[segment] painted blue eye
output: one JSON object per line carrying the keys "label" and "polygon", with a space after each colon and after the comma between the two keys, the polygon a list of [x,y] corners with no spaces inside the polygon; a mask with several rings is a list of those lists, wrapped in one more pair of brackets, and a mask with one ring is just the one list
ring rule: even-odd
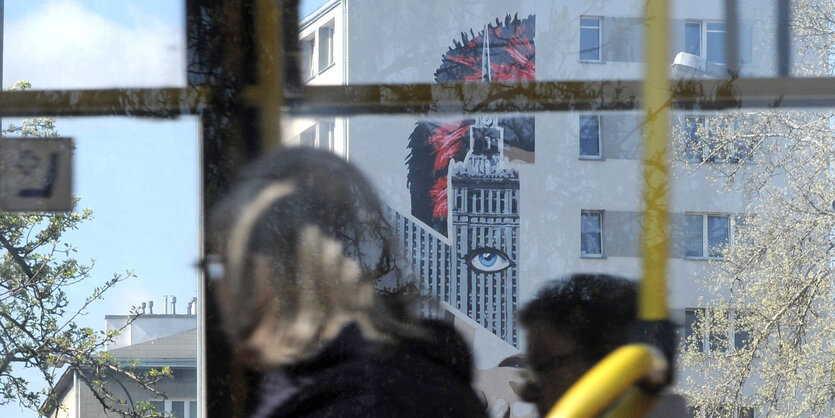
{"label": "painted blue eye", "polygon": [[502,271],[515,265],[503,251],[493,248],[487,247],[483,247],[472,250],[464,258],[471,268],[477,271],[485,273],[493,273]]}

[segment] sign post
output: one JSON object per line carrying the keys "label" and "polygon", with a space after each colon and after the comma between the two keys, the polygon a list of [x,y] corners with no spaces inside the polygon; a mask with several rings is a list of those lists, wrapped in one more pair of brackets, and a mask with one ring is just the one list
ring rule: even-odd
{"label": "sign post", "polygon": [[48,211],[52,212],[69,211],[73,209],[72,178],[72,156],[74,147],[72,138],[4,138],[0,139],[0,210],[11,211]]}

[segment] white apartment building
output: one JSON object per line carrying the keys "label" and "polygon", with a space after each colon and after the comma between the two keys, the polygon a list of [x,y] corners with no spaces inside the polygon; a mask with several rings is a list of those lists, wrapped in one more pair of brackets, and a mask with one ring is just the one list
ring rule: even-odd
{"label": "white apartment building", "polygon": [[[131,321],[131,315],[106,315],[105,320],[105,330],[121,330],[114,342],[106,347],[106,352],[123,365],[135,364],[136,372],[145,373],[152,369],[171,368],[171,376],[157,383],[155,389],[166,396],[159,397],[119,374],[111,374],[105,386],[117,398],[131,403],[148,402],[160,413],[179,418],[197,418],[198,371],[197,366],[198,346],[196,297],[189,301],[180,314],[176,313],[176,298],[167,296],[154,314],[153,302],[142,303],[143,313]],[[89,371],[66,367],[52,393],[58,400],[57,408],[45,401],[40,411],[42,415],[52,418],[106,417],[118,414],[105,411],[88,384],[84,380]]]}
{"label": "white apartment building", "polygon": [[[524,343],[513,323],[515,310],[529,300],[546,281],[574,272],[598,272],[638,278],[641,271],[641,113],[631,111],[605,112],[545,112],[526,114],[358,116],[347,119],[295,120],[291,126],[293,142],[332,149],[365,171],[390,209],[424,292],[438,299],[473,330],[464,333],[475,343],[477,367],[487,372]],[[300,22],[304,72],[310,84],[385,84],[505,80],[639,80],[643,78],[643,0],[566,1],[528,0],[513,2],[494,0],[452,2],[437,0],[414,2],[332,0]],[[747,155],[741,145],[737,155],[723,160],[709,158],[708,150],[689,148],[673,156],[669,275],[671,319],[683,327],[692,323],[703,292],[697,282],[721,245],[733,245],[735,224],[742,219],[745,203],[740,195],[717,193],[716,185],[707,178],[710,164],[735,164]],[[698,2],[674,1],[670,7],[670,61],[673,77],[717,77],[726,74],[724,0]],[[772,51],[775,17],[767,4],[740,2],[739,54],[742,76],[773,76],[776,71]],[[672,112],[673,125],[683,130],[708,123],[704,112]],[[683,166],[686,160],[705,163],[694,172]],[[478,337],[487,332],[499,338]]]}

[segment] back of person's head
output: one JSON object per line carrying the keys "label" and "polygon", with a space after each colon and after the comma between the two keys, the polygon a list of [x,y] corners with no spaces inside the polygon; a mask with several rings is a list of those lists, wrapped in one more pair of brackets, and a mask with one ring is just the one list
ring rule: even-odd
{"label": "back of person's head", "polygon": [[564,331],[582,347],[580,355],[592,362],[598,362],[616,348],[629,342],[630,334],[630,326],[636,317],[637,291],[636,283],[628,279],[604,274],[585,274],[581,273],[552,281],[541,288],[536,297],[522,308],[518,315],[521,324],[526,327],[533,325],[548,326]]}
{"label": "back of person's head", "polygon": [[526,329],[527,361],[533,380],[523,396],[527,401],[536,403],[540,413],[545,414],[566,390],[591,367],[620,346],[630,342],[631,326],[636,317],[637,285],[628,279],[602,274],[575,274],[568,277],[548,282],[538,293],[535,298],[524,306],[518,313],[519,322]]}
{"label": "back of person's head", "polygon": [[247,344],[257,352],[261,362],[270,365],[287,363],[312,355],[347,323],[355,321],[367,338],[377,338],[398,324],[396,319],[381,305],[375,292],[375,284],[384,275],[398,273],[392,230],[382,211],[381,203],[366,180],[357,169],[333,154],[309,148],[288,148],[260,160],[242,173],[238,182],[211,213],[210,243],[214,252],[222,256],[225,267],[223,278],[217,282],[219,301],[224,317],[224,328],[234,342]]}

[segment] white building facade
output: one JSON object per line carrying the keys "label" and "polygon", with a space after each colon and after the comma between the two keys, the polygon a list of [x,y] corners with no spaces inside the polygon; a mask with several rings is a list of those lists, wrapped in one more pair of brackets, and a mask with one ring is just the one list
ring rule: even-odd
{"label": "white building facade", "polygon": [[[333,150],[364,170],[389,208],[424,292],[471,319],[510,347],[475,347],[478,366],[483,372],[499,364],[509,348],[518,349],[524,344],[515,323],[514,314],[546,281],[575,272],[605,273],[635,278],[641,275],[641,113],[632,111],[608,112],[543,112],[535,114],[371,116],[338,119]],[[332,0],[300,23],[304,68],[322,64],[322,41],[332,42],[333,64],[322,72],[310,71],[310,84],[383,84],[517,80],[639,80],[643,78],[643,0],[566,1],[528,0],[513,2],[494,0],[452,2],[437,0],[411,2]],[[735,164],[745,157],[742,147],[738,158],[711,159],[707,150],[674,148],[670,211],[669,305],[673,322],[689,325],[704,293],[698,282],[721,246],[734,244],[734,230],[747,205],[739,194],[719,193],[709,174],[709,164]],[[724,1],[671,3],[669,61],[676,76],[722,77],[726,72]],[[740,2],[739,54],[742,76],[774,76],[773,13],[768,4]],[[492,120],[502,142],[490,153],[469,138],[478,136],[484,120]],[[706,123],[706,112],[673,112],[673,130]],[[316,121],[294,121],[293,133],[319,126]],[[702,168],[685,167],[684,161],[705,163]],[[476,266],[480,258],[500,267]]]}

